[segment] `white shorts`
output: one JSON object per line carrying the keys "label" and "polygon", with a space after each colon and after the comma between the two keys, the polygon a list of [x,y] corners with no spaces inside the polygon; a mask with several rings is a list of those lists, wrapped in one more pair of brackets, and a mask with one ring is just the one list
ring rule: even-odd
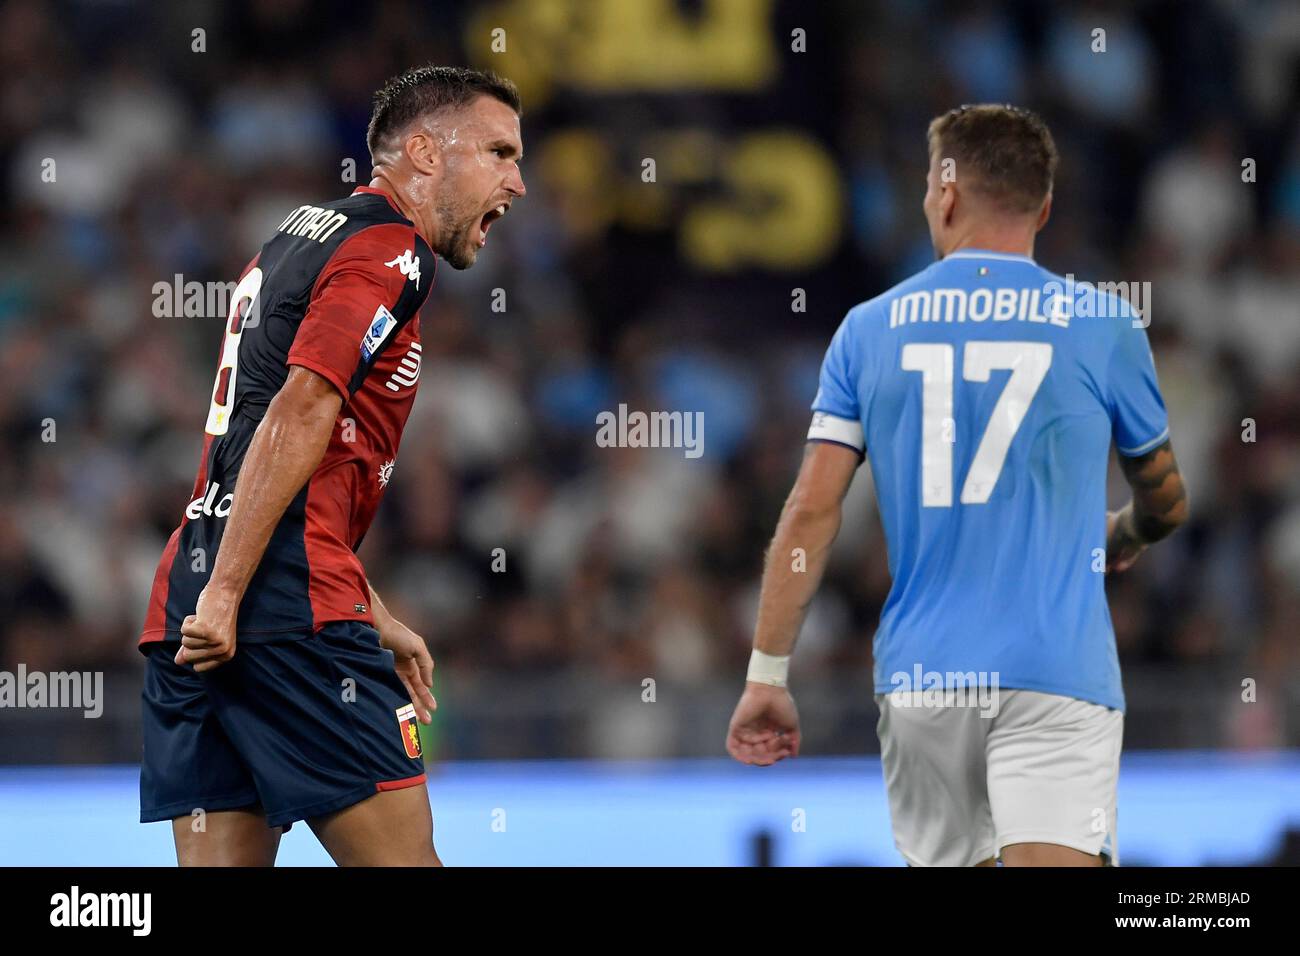
{"label": "white shorts", "polygon": [[1112,865],[1119,864],[1116,837],[1116,793],[1123,724],[1123,712],[1081,700],[1033,691],[1000,689],[996,693],[997,707],[982,710],[977,706],[924,706],[920,693],[877,695],[882,761],[896,846],[911,866],[970,866],[999,855],[1005,845],[1028,842],[1063,845],[1091,854],[1104,854]]}

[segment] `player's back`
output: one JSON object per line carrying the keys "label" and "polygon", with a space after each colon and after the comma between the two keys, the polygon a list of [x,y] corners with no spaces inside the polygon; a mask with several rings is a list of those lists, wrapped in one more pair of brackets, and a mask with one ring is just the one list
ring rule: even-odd
{"label": "player's back", "polygon": [[1144,330],[1124,300],[1065,282],[1025,257],[963,249],[849,313],[829,350],[814,410],[824,413],[821,435],[816,422],[810,437],[829,437],[855,419],[873,471],[893,582],[875,641],[876,691],[928,685],[938,673],[949,687],[975,674],[980,682],[1067,695],[1122,709],[1123,701],[1112,629],[1103,591],[1106,468],[1112,433],[1122,452],[1136,453],[1165,439],[1167,428]]}

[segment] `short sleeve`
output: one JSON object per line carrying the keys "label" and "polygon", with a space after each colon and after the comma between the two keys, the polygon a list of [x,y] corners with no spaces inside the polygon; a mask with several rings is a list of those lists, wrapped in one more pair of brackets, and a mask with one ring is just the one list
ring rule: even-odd
{"label": "short sleeve", "polygon": [[1145,328],[1125,316],[1118,319],[1121,327],[1111,355],[1107,378],[1107,398],[1112,425],[1112,433],[1118,452],[1128,458],[1142,455],[1164,443],[1169,437],[1167,412],[1158,385],[1153,356]]}
{"label": "short sleeve", "polygon": [[832,339],[822,363],[817,393],[812,404],[814,414],[808,437],[808,441],[826,441],[848,446],[863,454],[865,446],[857,384],[860,361],[855,352],[855,338],[850,314],[842,323]]}
{"label": "short sleeve", "polygon": [[308,368],[330,381],[347,401],[357,391],[379,355],[401,327],[416,314],[432,283],[434,267],[433,255],[409,226],[394,223],[372,226],[345,239],[320,273],[285,363]]}

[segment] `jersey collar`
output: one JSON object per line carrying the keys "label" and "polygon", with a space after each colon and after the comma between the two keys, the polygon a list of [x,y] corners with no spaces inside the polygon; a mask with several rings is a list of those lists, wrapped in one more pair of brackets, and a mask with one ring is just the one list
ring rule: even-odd
{"label": "jersey collar", "polygon": [[368,186],[357,186],[351,195],[363,194],[372,195],[377,195],[383,197],[393,209],[396,212],[402,217],[404,221],[408,221],[404,213],[398,208],[390,195],[382,189]]}
{"label": "jersey collar", "polygon": [[1028,256],[977,249],[964,248],[948,254],[944,259],[988,259],[1010,261],[1016,261],[1036,264],[1034,259]]}

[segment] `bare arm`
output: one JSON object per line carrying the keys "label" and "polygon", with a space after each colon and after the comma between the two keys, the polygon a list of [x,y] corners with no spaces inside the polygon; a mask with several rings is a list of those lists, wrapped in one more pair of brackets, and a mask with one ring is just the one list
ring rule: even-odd
{"label": "bare arm", "polygon": [[432,712],[437,709],[437,702],[430,690],[435,665],[424,639],[394,617],[380,599],[372,585],[367,582],[371,601],[371,609],[381,646],[393,652],[396,673],[402,681],[421,721],[426,724],[431,722]]}
{"label": "bare arm", "polygon": [[367,586],[370,597],[370,608],[377,629],[380,633],[382,643],[382,636],[386,628],[395,620],[390,613],[371,584],[367,581]]}
{"label": "bare arm", "polygon": [[[857,453],[843,446],[824,442],[809,442],[800,471],[784,507],[766,557],[762,581],[754,647],[767,654],[781,656],[791,654],[808,607],[820,584],[831,547],[840,527],[842,502],[860,461]],[[797,560],[796,549],[801,549],[803,560]]]}
{"label": "bare arm", "polygon": [[312,475],[325,453],[343,398],[325,378],[305,368],[295,365],[257,428],[242,465],[231,508],[211,577],[199,599],[195,614],[187,617],[182,627],[182,647],[175,658],[178,664],[195,664],[198,671],[208,670],[232,658],[235,651],[235,622],[242,597],[286,508]]}
{"label": "bare arm", "polygon": [[[762,654],[783,657],[791,655],[808,607],[823,577],[829,551],[840,527],[842,501],[860,461],[858,453],[844,446],[820,442],[808,443],[800,473],[785,504],[766,558],[753,648]],[[782,680],[777,684],[748,680],[730,723],[726,745],[728,752],[741,762],[765,767],[799,752],[800,735],[797,709]]]}
{"label": "bare arm", "polygon": [[1108,515],[1107,540],[1108,570],[1123,571],[1130,567],[1147,546],[1166,537],[1187,519],[1188,511],[1187,494],[1170,443],[1139,456],[1119,458],[1120,466],[1133,492],[1132,501],[1119,511]]}

